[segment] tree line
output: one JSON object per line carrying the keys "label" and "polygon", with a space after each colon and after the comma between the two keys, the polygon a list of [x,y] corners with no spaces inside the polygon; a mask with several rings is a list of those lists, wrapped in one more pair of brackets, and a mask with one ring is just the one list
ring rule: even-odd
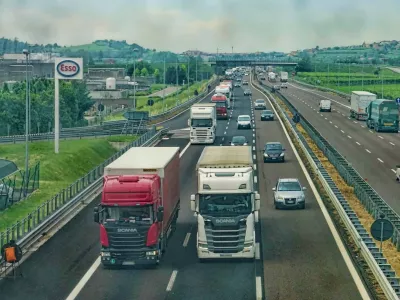
{"label": "tree line", "polygon": [[[9,87],[6,83],[0,93],[0,135],[16,135],[25,133],[26,86],[26,82],[18,82]],[[84,117],[85,112],[93,106],[94,101],[90,99],[88,91],[84,82],[72,80],[73,81],[62,80],[60,83],[60,117],[61,127],[71,127],[88,125]],[[32,133],[36,133],[47,132],[54,127],[54,80],[39,78],[30,80],[31,117],[30,128]]]}

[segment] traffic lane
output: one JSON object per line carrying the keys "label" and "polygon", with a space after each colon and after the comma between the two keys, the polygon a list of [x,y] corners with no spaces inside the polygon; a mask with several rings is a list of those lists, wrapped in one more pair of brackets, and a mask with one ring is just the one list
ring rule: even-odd
{"label": "traffic lane", "polygon": [[[96,299],[164,299],[167,295],[166,289],[172,273],[179,265],[181,259],[185,262],[185,253],[183,253],[183,243],[187,233],[193,225],[193,213],[190,213],[188,185],[192,182],[196,163],[204,147],[195,145],[188,148],[181,159],[180,168],[180,179],[181,191],[180,195],[181,205],[176,230],[170,238],[168,242],[168,246],[160,264],[156,269],[148,268],[130,268],[114,270],[107,270],[100,266],[96,271],[77,298],[77,300]],[[172,138],[170,141],[179,140]]]}
{"label": "traffic lane", "polygon": [[[264,266],[264,278],[266,298],[271,299],[299,299],[299,294],[308,299],[361,299],[356,286],[337,246],[304,174],[278,121],[264,122],[260,121],[260,112],[256,112],[257,159],[260,190],[262,200],[261,205],[260,216]],[[273,193],[272,189],[279,178],[289,178],[298,178],[303,186],[307,187],[306,196],[306,210],[276,210],[274,206]],[[276,164],[264,163],[262,153],[264,143],[270,141],[280,141],[286,149],[285,162]],[[261,93],[254,91],[255,96],[262,97]],[[268,108],[272,109],[268,103]]]}
{"label": "traffic lane", "polygon": [[[299,108],[304,116],[337,151],[347,159],[358,172],[396,212],[400,212],[400,204],[398,201],[398,184],[395,180],[395,174],[393,170],[398,162],[395,161],[398,154],[386,155],[385,148],[374,142],[367,142],[359,138],[348,138],[346,132],[343,134],[340,130],[338,125],[329,123],[322,117],[316,113],[306,105],[301,102],[288,98],[293,103],[296,108]],[[360,136],[360,132],[353,132],[354,137]],[[370,134],[367,130],[366,134]]]}
{"label": "traffic lane", "polygon": [[[61,299],[66,297],[97,258],[100,252],[98,224],[93,221],[93,208],[100,202],[101,198],[100,196],[95,199],[62,228],[43,245],[39,248],[22,264],[21,268],[24,276],[24,280],[4,280],[0,281],[0,295],[6,299]],[[189,141],[180,140],[174,144],[169,141],[162,141],[156,146],[179,146],[182,151]]]}
{"label": "traffic lane", "polygon": [[[177,274],[170,293],[166,299],[193,299],[191,300],[202,299],[218,300],[225,299],[254,299],[255,295],[255,262],[250,261],[232,260],[218,260],[202,263],[198,262],[196,246],[197,242],[197,231],[196,220],[193,216],[192,224],[194,224],[190,233],[190,238],[187,245],[184,250],[184,254],[179,253],[176,256],[178,267],[176,268]],[[250,102],[242,99],[237,99],[234,104],[233,115],[246,114],[250,114]],[[190,195],[197,192],[196,174],[193,172],[187,193],[185,198],[190,199]],[[238,130],[235,123],[231,122],[227,131],[234,135],[240,135],[244,132],[252,133],[252,130]],[[199,157],[195,157],[196,162]]]}

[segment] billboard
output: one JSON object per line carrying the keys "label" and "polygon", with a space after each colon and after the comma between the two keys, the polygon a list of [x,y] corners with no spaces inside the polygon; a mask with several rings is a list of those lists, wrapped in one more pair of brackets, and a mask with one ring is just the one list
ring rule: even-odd
{"label": "billboard", "polygon": [[82,80],[83,78],[83,58],[55,58],[55,79],[62,79],[75,80],[79,79]]}

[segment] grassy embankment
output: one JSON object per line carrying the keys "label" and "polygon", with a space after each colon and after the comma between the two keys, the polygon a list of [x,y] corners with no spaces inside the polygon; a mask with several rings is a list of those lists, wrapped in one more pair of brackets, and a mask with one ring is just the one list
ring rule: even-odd
{"label": "grassy embankment", "polygon": [[[130,142],[136,139],[136,136],[114,136],[94,139],[71,140],[60,141],[60,154],[54,154],[54,144],[51,142],[34,142],[30,144],[30,161],[32,165],[40,160],[40,188],[33,193],[28,199],[16,204],[5,210],[0,212],[0,232],[6,229],[6,227],[25,217],[38,206],[50,199],[61,190],[65,188],[111,156],[118,151],[111,143],[114,142]],[[0,158],[11,160],[16,163],[18,167],[23,168],[24,162],[25,147],[24,144],[14,144],[0,146]]]}

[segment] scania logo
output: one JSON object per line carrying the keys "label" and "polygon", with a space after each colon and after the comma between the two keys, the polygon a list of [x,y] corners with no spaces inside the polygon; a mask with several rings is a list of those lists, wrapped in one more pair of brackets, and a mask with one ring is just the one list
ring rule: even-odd
{"label": "scania logo", "polygon": [[226,223],[230,224],[232,223],[236,223],[235,219],[229,218],[225,218],[223,219],[215,219],[215,222],[221,224],[226,224]]}
{"label": "scania logo", "polygon": [[117,231],[119,233],[138,233],[137,229],[133,228],[118,228]]}

